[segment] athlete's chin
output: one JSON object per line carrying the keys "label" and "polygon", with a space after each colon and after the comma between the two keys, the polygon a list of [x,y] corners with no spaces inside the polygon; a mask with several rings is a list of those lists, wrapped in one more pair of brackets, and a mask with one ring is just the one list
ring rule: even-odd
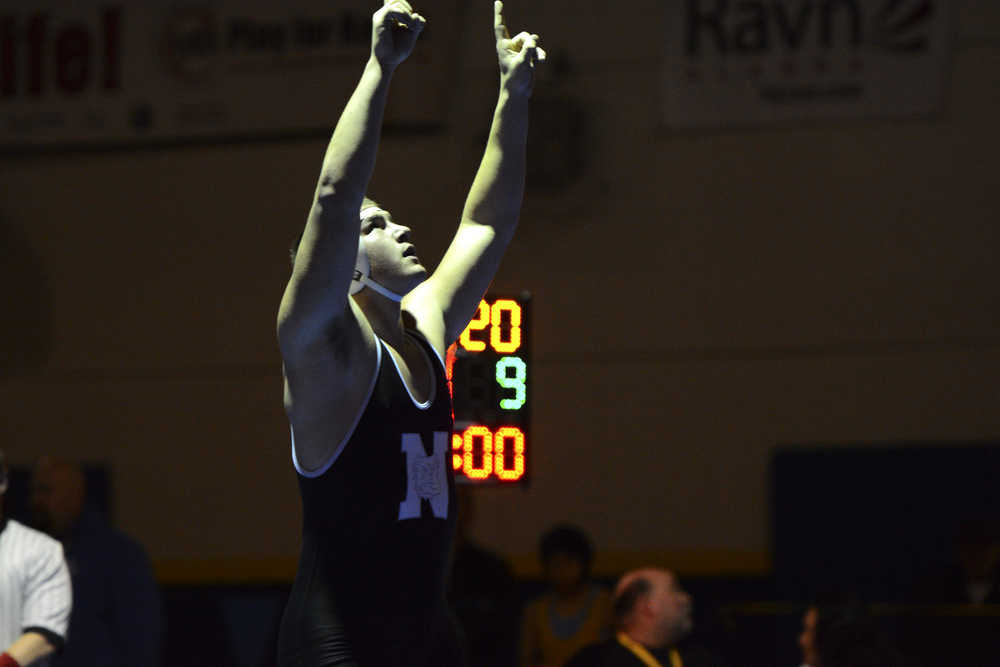
{"label": "athlete's chin", "polygon": [[423,266],[418,264],[410,269],[406,274],[405,279],[407,292],[416,287],[426,280],[428,276],[428,272]]}

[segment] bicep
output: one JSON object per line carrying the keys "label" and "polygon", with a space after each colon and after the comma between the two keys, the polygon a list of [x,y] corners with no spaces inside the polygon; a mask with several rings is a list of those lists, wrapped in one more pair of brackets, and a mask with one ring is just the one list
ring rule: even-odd
{"label": "bicep", "polygon": [[346,387],[354,386],[358,378],[364,376],[375,362],[377,339],[360,308],[351,298],[348,307],[344,315],[333,322],[332,326],[314,339],[311,343],[284,355],[285,393],[286,411],[294,426],[299,427],[303,420],[310,421],[328,411],[330,397],[340,395]]}
{"label": "bicep", "polygon": [[298,345],[311,340],[333,320],[346,313],[350,284],[358,250],[359,227],[356,210],[352,215],[350,207],[332,196],[316,198],[307,220],[295,257],[292,273],[284,292],[278,314],[278,336],[284,350],[285,345]]}

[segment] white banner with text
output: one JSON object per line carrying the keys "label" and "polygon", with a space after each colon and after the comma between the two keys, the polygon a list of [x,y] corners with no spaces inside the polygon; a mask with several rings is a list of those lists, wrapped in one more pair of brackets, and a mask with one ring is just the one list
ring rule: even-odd
{"label": "white banner with text", "polygon": [[868,117],[875,118],[926,116],[943,110],[952,41],[951,2],[943,0],[665,0],[666,51],[663,70],[663,118],[667,126],[681,128],[758,126],[797,120]]}
{"label": "white banner with text", "polygon": [[[0,147],[20,148],[114,144],[147,141],[288,134],[331,129],[361,73],[370,50],[371,15],[380,3],[360,0],[292,0],[288,2],[245,1],[117,3],[96,0],[15,2],[0,2]],[[425,0],[420,6],[429,23],[414,52],[394,78],[385,120],[388,125],[425,126],[441,124],[450,99],[453,54],[461,21],[460,0]]]}

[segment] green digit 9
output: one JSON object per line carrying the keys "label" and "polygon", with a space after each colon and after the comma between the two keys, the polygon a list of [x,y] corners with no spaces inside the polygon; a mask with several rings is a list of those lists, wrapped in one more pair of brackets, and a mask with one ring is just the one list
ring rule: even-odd
{"label": "green digit 9", "polygon": [[[505,398],[500,400],[500,408],[508,410],[516,410],[521,408],[526,401],[526,379],[527,371],[525,362],[521,358],[514,356],[505,356],[496,363],[496,381],[502,388],[515,390],[514,398]],[[514,369],[515,373],[513,377],[509,376],[508,369]]]}

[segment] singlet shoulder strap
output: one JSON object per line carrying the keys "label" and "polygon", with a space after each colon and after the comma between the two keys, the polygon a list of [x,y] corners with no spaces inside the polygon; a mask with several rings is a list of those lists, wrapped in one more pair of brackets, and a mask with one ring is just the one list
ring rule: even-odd
{"label": "singlet shoulder strap", "polygon": [[404,331],[409,334],[433,355],[439,362],[441,370],[444,372],[446,368],[446,363],[434,346],[429,342],[424,334],[417,329],[413,328],[413,329],[408,328]]}

